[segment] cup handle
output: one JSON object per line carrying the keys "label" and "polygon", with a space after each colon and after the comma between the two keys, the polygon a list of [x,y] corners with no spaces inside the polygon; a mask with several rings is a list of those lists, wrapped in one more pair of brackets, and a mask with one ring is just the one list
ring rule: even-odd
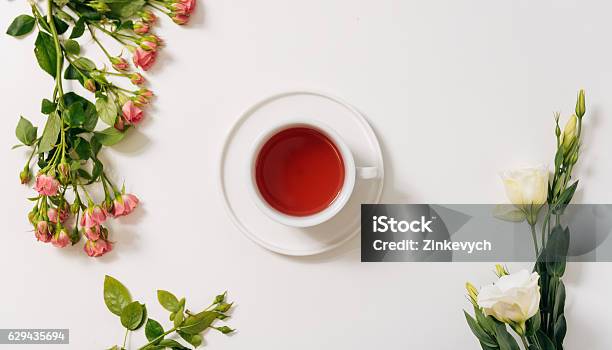
{"label": "cup handle", "polygon": [[356,172],[357,178],[362,179],[374,179],[379,177],[378,167],[356,167]]}

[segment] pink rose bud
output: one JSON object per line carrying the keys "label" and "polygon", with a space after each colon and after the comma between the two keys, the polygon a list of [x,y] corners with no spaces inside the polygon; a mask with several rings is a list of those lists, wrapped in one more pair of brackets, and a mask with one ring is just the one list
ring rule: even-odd
{"label": "pink rose bud", "polygon": [[52,237],[50,230],[49,223],[46,221],[40,221],[36,224],[36,228],[35,235],[37,239],[37,240],[42,242],[47,243],[51,241]]}
{"label": "pink rose bud", "polygon": [[138,206],[139,200],[135,195],[131,194],[122,194],[115,198],[113,205],[113,209],[112,214],[114,217],[125,216],[129,214]]}
{"label": "pink rose bud", "polygon": [[164,45],[163,44],[163,40],[159,37],[158,36],[153,34],[150,34],[142,37],[142,41],[145,41],[154,43],[158,46]]}
{"label": "pink rose bud", "polygon": [[156,51],[158,47],[158,45],[156,42],[144,40],[140,44],[140,48],[141,48],[146,51]]}
{"label": "pink rose bud", "polygon": [[68,233],[65,228],[62,228],[59,232],[54,235],[51,241],[52,244],[56,247],[61,248],[65,247],[70,243],[71,243],[70,237]]}
{"label": "pink rose bud", "polygon": [[21,184],[27,184],[30,180],[30,170],[28,166],[26,166],[20,174],[20,180]]}
{"label": "pink rose bud", "polygon": [[140,16],[142,20],[142,21],[152,24],[156,23],[157,19],[157,17],[152,11],[148,10],[145,10],[140,13]]}
{"label": "pink rose bud", "polygon": [[86,237],[90,240],[95,241],[99,239],[101,230],[100,231],[100,226],[93,226],[91,227],[87,227],[84,229],[84,233]]}
{"label": "pink rose bud", "polygon": [[129,64],[127,60],[121,57],[111,57],[110,60],[114,68],[119,71],[125,71],[129,69]]}
{"label": "pink rose bud", "polygon": [[137,124],[143,120],[144,114],[142,110],[134,104],[134,102],[130,100],[125,103],[122,108],[123,116],[128,123],[131,124]]}
{"label": "pink rose bud", "polygon": [[81,219],[80,225],[86,228],[100,225],[105,221],[107,217],[107,213],[105,211],[102,207],[96,205],[85,210]]}
{"label": "pink rose bud", "polygon": [[114,128],[120,131],[124,131],[125,129],[125,122],[123,116],[119,116],[121,117],[118,117],[114,125]]}
{"label": "pink rose bud", "polygon": [[133,28],[135,33],[141,35],[147,34],[149,32],[150,28],[149,24],[145,22],[137,21],[139,22],[134,23]]}
{"label": "pink rose bud", "polygon": [[63,162],[57,166],[57,170],[59,174],[59,178],[60,182],[66,184],[69,180],[70,171],[70,167],[67,163]]}
{"label": "pink rose bud", "polygon": [[35,190],[40,194],[46,196],[54,196],[57,194],[60,183],[55,177],[49,175],[43,174],[39,174],[36,179]]}
{"label": "pink rose bud", "polygon": [[88,256],[93,257],[99,257],[111,251],[113,247],[111,243],[103,239],[100,239],[95,241],[90,241],[92,240],[87,241],[84,247],[84,250]]}
{"label": "pink rose bud", "polygon": [[146,81],[144,77],[139,73],[134,73],[130,75],[130,79],[133,85],[143,85]]}
{"label": "pink rose bud", "polygon": [[139,67],[146,71],[152,67],[155,62],[157,56],[157,52],[153,50],[147,51],[141,48],[137,48],[134,53],[133,58],[134,64]]}
{"label": "pink rose bud", "polygon": [[84,83],[84,87],[89,91],[93,93],[95,93],[97,89],[95,81],[92,79],[87,79]]}
{"label": "pink rose bud", "polygon": [[179,25],[183,25],[187,23],[188,23],[189,19],[189,17],[190,16],[177,13],[173,13],[171,17],[174,22]]}

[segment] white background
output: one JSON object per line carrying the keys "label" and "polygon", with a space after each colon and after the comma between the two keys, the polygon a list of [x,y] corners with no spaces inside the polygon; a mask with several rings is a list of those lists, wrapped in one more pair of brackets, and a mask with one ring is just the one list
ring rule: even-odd
{"label": "white background", "polygon": [[[110,274],[124,282],[138,299],[147,302],[150,316],[165,321],[165,312],[155,303],[155,288],[168,289],[186,298],[193,309],[204,307],[217,292],[227,289],[237,304],[231,325],[240,330],[231,339],[212,332],[206,336],[211,349],[380,349],[477,349],[477,344],[466,326],[461,309],[469,306],[463,290],[466,279],[480,285],[493,281],[492,264],[445,263],[361,264],[358,240],[330,253],[310,258],[290,258],[270,253],[251,243],[229,222],[218,192],[216,173],[224,135],[245,108],[269,94],[292,88],[309,88],[327,91],[350,101],[366,114],[384,146],[387,180],[383,201],[389,203],[485,203],[506,201],[498,176],[500,170],[533,163],[551,163],[554,150],[553,112],[572,113],[577,89],[587,88],[588,106],[584,152],[577,171],[582,184],[575,200],[584,203],[610,203],[612,108],[612,51],[610,45],[612,3],[608,1],[581,0],[515,1],[465,0],[396,1],[315,0],[209,0],[199,6],[189,27],[173,26],[165,18],[158,32],[167,40],[158,65],[148,75],[158,97],[143,126],[115,149],[105,153],[113,177],[141,197],[143,204],[138,213],[112,225],[116,251],[101,259],[90,259],[77,247],[61,250],[36,242],[26,219],[31,204],[25,199],[34,192],[18,184],[18,175],[26,156],[24,149],[10,151],[19,114],[41,123],[40,100],[52,93],[52,80],[38,68],[32,52],[34,36],[19,40],[0,34],[2,117],[0,121],[2,235],[0,243],[0,328],[71,328],[71,349],[101,349],[121,342],[123,334],[117,318],[106,310],[102,300],[103,275]],[[611,264],[571,264],[566,275],[568,332],[566,349],[608,349],[611,344],[609,302]],[[26,1],[1,1],[0,22],[4,29],[16,15],[27,12]],[[132,345],[142,344],[143,334],[132,336]],[[529,266],[525,264],[510,264],[511,270]],[[91,45],[87,54],[98,55]]]}

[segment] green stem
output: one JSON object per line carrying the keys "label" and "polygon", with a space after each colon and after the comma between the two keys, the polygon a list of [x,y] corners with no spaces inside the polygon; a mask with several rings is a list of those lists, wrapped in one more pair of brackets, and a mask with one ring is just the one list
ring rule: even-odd
{"label": "green stem", "polygon": [[122,348],[125,348],[127,340],[128,335],[129,333],[129,329],[126,329],[126,330],[123,342]]}
{"label": "green stem", "polygon": [[539,252],[538,241],[537,243],[536,229],[535,224],[531,224],[530,226],[535,250],[535,254],[536,258],[537,259]]}
{"label": "green stem", "polygon": [[107,58],[111,59],[112,57],[103,45],[97,38],[97,37],[89,24],[86,25],[86,26],[92,38],[101,49],[107,57]]}
{"label": "green stem", "polygon": [[63,106],[63,90],[61,74],[62,71],[63,59],[62,49],[59,40],[59,38],[53,17],[53,0],[48,0],[48,20],[49,26],[51,30],[54,41],[56,53],[56,75],[55,79],[57,88],[59,93],[59,100],[58,102],[60,106]]}
{"label": "green stem", "polygon": [[525,350],[529,350],[529,346],[527,341],[524,335],[521,335],[520,337],[522,342],[525,349]]}

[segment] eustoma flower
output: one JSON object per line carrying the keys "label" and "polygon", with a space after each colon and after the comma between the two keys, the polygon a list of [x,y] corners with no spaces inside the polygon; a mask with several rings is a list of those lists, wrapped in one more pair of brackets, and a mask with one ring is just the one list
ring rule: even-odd
{"label": "eustoma flower", "polygon": [[[28,216],[37,240],[59,247],[75,244],[84,236],[87,240],[84,249],[89,256],[101,256],[112,250],[113,245],[103,224],[111,217],[125,216],[133,212],[140,202],[137,197],[117,188],[107,174],[108,167],[99,155],[103,149],[122,141],[128,134],[130,129],[141,123],[145,115],[144,108],[152,102],[153,92],[145,87],[146,79],[122,56],[129,51],[135,68],[147,71],[153,67],[164,44],[158,35],[154,34],[157,21],[156,11],[169,17],[182,16],[185,23],[196,7],[194,0],[133,1],[79,1],[49,0],[45,2],[46,10],[41,9],[39,2],[28,1],[31,15],[22,15],[16,18],[6,31],[10,36],[21,37],[34,30],[38,31],[38,36],[34,42],[36,55],[40,67],[53,78],[52,97],[42,101],[40,111],[44,114],[45,126],[36,127],[24,117],[19,120],[16,135],[22,145],[30,147],[29,156],[19,175],[21,184],[29,184],[32,174],[36,174],[34,205]],[[81,50],[86,42],[97,46],[107,62],[96,62],[85,55],[91,50]],[[66,91],[65,80],[72,80],[81,85],[87,96],[81,96],[75,91]],[[102,186],[105,198],[96,202],[88,192],[88,187]],[[99,35],[115,41],[121,47],[109,49]],[[71,214],[76,220],[68,220]]]}
{"label": "eustoma flower", "polygon": [[535,224],[540,208],[547,202],[548,188],[548,171],[544,165],[539,167],[527,168],[505,172],[501,175],[506,191],[507,196],[514,205],[526,214],[527,219],[530,224]]}
{"label": "eustoma flower", "polygon": [[538,284],[539,274],[536,272],[531,273],[526,270],[522,270],[516,273],[501,276],[497,282],[492,285],[483,287],[478,294],[477,299],[477,303],[482,309],[485,315],[494,317],[501,322],[507,323],[516,327],[524,332],[525,328],[525,322],[538,312],[540,299],[540,288]]}

